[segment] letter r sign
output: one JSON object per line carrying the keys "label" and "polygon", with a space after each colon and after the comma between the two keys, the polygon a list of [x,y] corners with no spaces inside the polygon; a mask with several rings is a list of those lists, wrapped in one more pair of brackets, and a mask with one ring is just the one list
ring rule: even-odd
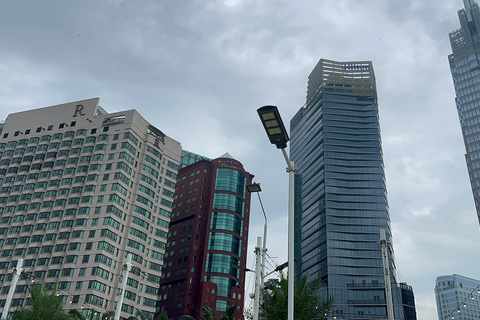
{"label": "letter r sign", "polygon": [[81,116],[85,116],[85,113],[83,112],[84,106],[80,104],[78,105],[76,105],[75,110],[73,116],[73,117],[77,117],[78,113]]}

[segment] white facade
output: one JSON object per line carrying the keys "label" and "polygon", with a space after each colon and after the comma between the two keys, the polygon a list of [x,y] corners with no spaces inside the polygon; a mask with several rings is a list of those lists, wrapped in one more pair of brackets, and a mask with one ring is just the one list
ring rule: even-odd
{"label": "white facade", "polygon": [[480,313],[480,281],[455,274],[442,276],[436,278],[435,293],[438,316],[439,320],[451,319],[466,320],[478,320]]}
{"label": "white facade", "polygon": [[19,258],[23,258],[25,271],[17,287],[11,310],[28,304],[28,287],[32,281],[51,284],[58,283],[58,294],[63,297],[66,309],[84,310],[85,315],[93,308],[98,315],[113,310],[118,299],[122,266],[128,253],[132,253],[134,267],[128,278],[122,315],[125,319],[141,310],[148,319],[153,318],[174,191],[181,150],[180,143],[168,137],[141,117],[137,111],[131,110],[108,114],[98,105],[99,99],[96,98],[11,114],[6,119],[0,138],[0,249],[0,312],[3,307],[10,283],[13,268]]}

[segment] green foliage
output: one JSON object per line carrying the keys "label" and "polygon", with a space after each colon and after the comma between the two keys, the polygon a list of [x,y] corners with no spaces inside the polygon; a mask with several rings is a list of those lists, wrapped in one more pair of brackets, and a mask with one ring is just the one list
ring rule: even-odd
{"label": "green foliage", "polygon": [[213,310],[208,307],[202,306],[201,309],[203,313],[203,316],[198,319],[200,320],[216,320],[215,315]]}
{"label": "green foliage", "polygon": [[71,319],[76,320],[86,320],[86,319],[81,313],[76,310],[69,310],[68,314],[71,316]]}
{"label": "green foliage", "polygon": [[64,312],[63,308],[63,304],[60,299],[56,295],[56,285],[50,293],[44,285],[34,284],[30,287],[30,293],[32,300],[32,305],[13,312],[12,315],[12,320],[65,320],[72,319],[71,316]]}
{"label": "green foliage", "polygon": [[[202,310],[203,314],[204,315],[198,319],[200,320],[216,320],[214,311],[211,308],[202,306],[201,310]],[[220,320],[234,320],[235,318],[235,311],[237,307],[236,306],[232,306],[227,309],[227,311],[221,316]],[[187,318],[184,320],[191,320],[194,318],[189,316],[187,316],[191,318]]]}
{"label": "green foliage", "polygon": [[[165,311],[162,311],[159,315],[155,320],[169,320],[168,315],[169,314]],[[189,319],[184,319],[187,320]]]}
{"label": "green foliage", "polygon": [[237,307],[233,305],[234,306],[229,307],[225,313],[221,316],[220,320],[235,320],[235,312]]}
{"label": "green foliage", "polygon": [[[294,295],[294,319],[297,320],[325,319],[324,315],[333,307],[333,301],[330,299],[321,302],[316,292],[321,288],[321,280],[318,278],[308,283],[306,275],[296,283]],[[261,316],[269,320],[286,320],[288,315],[288,279],[282,276],[279,282],[271,282],[267,283],[267,289],[272,291],[273,295],[266,295],[263,307],[260,313]]]}
{"label": "green foliage", "polygon": [[128,320],[146,320],[146,318],[142,311],[140,310],[136,310],[136,312],[135,316],[130,316],[130,317],[126,319]]}
{"label": "green foliage", "polygon": [[100,320],[113,320],[115,315],[115,312],[113,311],[108,311],[104,313],[103,313],[100,318]]}

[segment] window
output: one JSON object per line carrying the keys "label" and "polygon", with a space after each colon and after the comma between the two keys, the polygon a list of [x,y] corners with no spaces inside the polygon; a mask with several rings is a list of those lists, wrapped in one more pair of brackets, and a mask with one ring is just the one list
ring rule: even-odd
{"label": "window", "polygon": [[41,253],[49,253],[53,252],[54,247],[51,245],[45,245],[47,246],[42,246],[41,249]]}
{"label": "window", "polygon": [[59,229],[60,225],[60,222],[51,222],[48,224],[48,228],[49,230],[54,229]]}
{"label": "window", "polygon": [[83,218],[79,219],[77,219],[75,223],[75,226],[86,226],[87,224],[87,219]]}
{"label": "window", "polygon": [[86,138],[85,143],[95,143],[96,141],[96,137],[94,136],[88,136],[90,137]]}
{"label": "window", "polygon": [[[38,254],[38,253],[40,249],[39,247],[30,247],[29,249],[28,247],[27,254],[31,255],[29,254]],[[42,259],[39,259],[37,265],[41,265],[40,262],[41,264],[40,260]]]}
{"label": "window", "polygon": [[93,157],[93,161],[102,161],[104,157],[104,155],[102,154],[95,154]]}
{"label": "window", "polygon": [[80,250],[81,248],[81,244],[77,242],[73,243],[70,243],[68,247],[68,250]]}
{"label": "window", "polygon": [[52,269],[54,270],[49,270],[47,274],[47,278],[52,277],[58,277],[60,273],[60,270],[58,269]]}
{"label": "window", "polygon": [[77,231],[73,231],[72,234],[72,238],[83,238],[84,232],[85,231],[79,230],[75,230]]}
{"label": "window", "polygon": [[69,239],[70,235],[70,232],[60,232],[58,238],[61,239]]}
{"label": "window", "polygon": [[[55,247],[55,252],[64,251],[66,251],[67,247],[67,244],[57,244]],[[63,260],[63,257],[62,258]]]}
{"label": "window", "polygon": [[50,234],[46,234],[45,237],[45,241],[55,241],[56,239],[56,237],[57,235],[53,233],[48,233]]}
{"label": "window", "polygon": [[62,228],[71,227],[73,226],[74,222],[73,220],[64,220],[62,223]]}
{"label": "window", "polygon": [[93,196],[83,196],[81,199],[81,203],[92,203],[93,199]]}
{"label": "window", "polygon": [[[64,259],[64,257],[52,257],[51,262],[51,264],[62,264]],[[56,248],[56,251],[65,251],[63,250],[57,250]],[[55,246],[57,247],[60,245]]]}

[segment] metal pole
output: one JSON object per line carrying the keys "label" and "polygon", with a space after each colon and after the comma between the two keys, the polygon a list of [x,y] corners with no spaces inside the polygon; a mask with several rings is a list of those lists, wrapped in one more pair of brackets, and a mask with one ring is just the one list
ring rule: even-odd
{"label": "metal pole", "polygon": [[264,293],[264,288],[265,272],[266,258],[267,246],[266,241],[267,243],[267,218],[259,192],[257,192],[257,194],[262,210],[262,212],[264,216],[264,228],[263,243],[261,273],[261,279],[260,296],[260,300],[259,302],[261,307],[263,305]]}
{"label": "metal pole", "polygon": [[17,262],[17,264],[14,270],[13,276],[10,287],[5,304],[3,312],[1,316],[1,320],[6,320],[8,315],[9,310],[16,287],[20,276],[23,270],[22,266],[23,264],[23,260],[21,257]]}
{"label": "metal pole", "polygon": [[262,253],[261,272],[260,294],[260,299],[259,301],[260,305],[263,305],[264,293],[264,286],[265,274],[266,254],[267,249],[266,247],[267,227],[267,220],[265,220],[264,229],[263,248]]}
{"label": "metal pole", "polygon": [[287,153],[285,149],[281,149],[287,163],[287,171],[289,174],[289,187],[288,228],[288,315],[287,320],[294,320],[294,276],[295,278],[294,269],[294,204],[294,176],[296,169],[295,165],[289,158]]}
{"label": "metal pole", "polygon": [[254,311],[253,320],[258,320],[259,318],[260,293],[261,271],[261,254],[262,248],[261,250],[262,239],[261,237],[257,237],[257,245],[255,249],[256,257],[255,279],[255,292]]}
{"label": "metal pole", "polygon": [[123,280],[122,282],[119,300],[116,308],[114,320],[119,320],[123,303],[125,291],[126,286],[129,273],[131,269],[132,263],[131,265],[132,254],[128,252],[127,256],[126,261],[123,265],[123,271],[122,276]]}
{"label": "metal pole", "polygon": [[385,291],[387,307],[388,320],[394,320],[394,316],[393,305],[391,285],[390,272],[388,254],[387,242],[385,229],[380,229],[380,241],[382,253],[382,257],[384,272]]}

